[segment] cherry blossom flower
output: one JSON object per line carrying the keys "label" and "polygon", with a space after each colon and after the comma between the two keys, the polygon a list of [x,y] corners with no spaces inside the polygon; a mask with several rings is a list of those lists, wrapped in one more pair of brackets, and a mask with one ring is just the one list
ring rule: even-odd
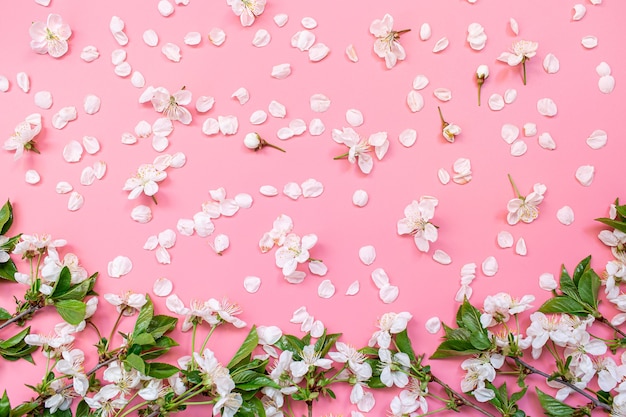
{"label": "cherry blossom flower", "polygon": [[169,296],[166,300],[166,307],[171,311],[177,314],[185,316],[181,329],[184,332],[190,330],[193,326],[201,323],[205,321],[213,326],[219,324],[219,320],[216,316],[214,310],[209,307],[208,302],[205,302],[197,300],[191,300],[189,308],[185,307],[183,301],[175,294]]}
{"label": "cherry blossom flower", "polygon": [[235,386],[228,369],[219,363],[214,354],[210,349],[205,349],[201,355],[195,351],[193,354],[193,359],[200,368],[201,372],[206,375],[207,379],[206,379],[215,389],[220,396],[224,397],[228,396]]}
{"label": "cherry blossom flower", "polygon": [[378,330],[373,334],[368,343],[368,346],[372,347],[377,344],[381,348],[389,348],[391,341],[391,335],[399,333],[406,329],[408,322],[413,316],[408,312],[394,313],[396,312],[389,312],[382,315],[378,321],[378,326],[380,330]]}
{"label": "cherry blossom flower", "polygon": [[429,221],[434,217],[435,209],[438,203],[438,199],[431,197],[421,197],[419,202],[414,200],[405,208],[404,213],[405,217],[397,222],[397,232],[401,235],[413,235],[415,243],[418,249],[423,252],[427,252],[429,249],[430,242],[435,242],[438,237],[438,228]]}
{"label": "cherry blossom flower", "polygon": [[289,369],[295,378],[303,377],[312,367],[319,367],[325,369],[330,369],[333,361],[331,359],[321,358],[320,353],[316,351],[314,345],[306,345],[303,349],[300,355],[303,360],[290,362]]}
{"label": "cherry blossom flower", "polygon": [[49,255],[57,252],[56,248],[65,246],[68,242],[63,239],[59,239],[53,240],[49,234],[43,234],[39,235],[35,234],[31,235],[26,234],[22,234],[20,240],[16,245],[13,251],[14,254],[21,255],[23,259],[29,259],[39,255],[47,253]]}
{"label": "cherry blossom flower", "polygon": [[406,52],[402,46],[398,41],[401,35],[411,30],[409,29],[394,31],[393,28],[393,17],[386,13],[382,20],[374,20],[370,26],[370,33],[376,37],[374,44],[374,52],[381,58],[385,58],[386,67],[389,69],[393,68],[396,64],[398,60],[404,60],[406,56]]}
{"label": "cherry blossom flower", "polygon": [[487,65],[481,64],[477,69],[476,74],[476,78],[478,86],[478,104],[480,107],[481,103],[481,90],[482,86],[489,75],[489,69]]}
{"label": "cherry blossom flower", "polygon": [[157,183],[162,181],[168,176],[163,167],[153,164],[143,164],[139,166],[136,174],[128,179],[126,181],[123,187],[123,190],[130,191],[128,199],[136,199],[143,193],[147,196],[151,197],[155,204],[158,204],[155,196],[159,189],[159,185]]}
{"label": "cherry blossom flower", "polygon": [[288,276],[294,273],[298,265],[310,260],[309,250],[317,243],[317,236],[313,234],[306,235],[301,238],[295,234],[291,233],[287,235],[283,244],[275,253],[276,265],[281,268],[284,276]]}
{"label": "cherry blossom flower", "polygon": [[220,301],[212,298],[207,301],[207,305],[215,314],[219,320],[223,322],[227,322],[232,324],[238,328],[242,328],[246,326],[246,323],[235,316],[241,313],[241,309],[238,304],[232,303],[225,298]]}
{"label": "cherry blossom flower", "polygon": [[238,211],[240,207],[234,199],[226,199],[226,190],[222,187],[217,189],[208,191],[213,201],[207,201],[202,204],[202,211],[207,214],[212,218],[218,218],[222,215],[227,216],[233,216]]}
{"label": "cherry blossom flower", "polygon": [[387,152],[389,145],[386,132],[380,132],[372,134],[366,139],[362,137],[352,128],[343,128],[343,130],[333,129],[332,134],[332,138],[338,143],[343,144],[349,147],[349,151],[343,154],[334,157],[335,160],[344,158],[348,158],[349,162],[353,164],[357,162],[360,169],[364,174],[369,174],[373,167],[373,159],[370,152],[373,148],[378,159],[381,160]]}
{"label": "cherry blossom flower", "polygon": [[118,411],[122,409],[128,404],[128,400],[123,397],[113,399],[117,394],[108,388],[111,385],[106,385],[99,390],[93,397],[84,397],[85,401],[90,408],[97,411],[98,415],[105,417],[114,416]]}
{"label": "cherry blossom flower", "polygon": [[32,39],[30,45],[33,50],[40,54],[48,54],[54,58],[58,58],[66,54],[68,50],[68,40],[72,33],[69,25],[65,23],[60,15],[50,13],[47,19],[47,23],[39,22],[34,22],[30,27],[29,32]]}
{"label": "cherry blossom flower", "polygon": [[40,153],[36,146],[34,138],[40,133],[42,126],[40,114],[32,114],[23,121],[18,124],[15,129],[13,134],[4,142],[4,150],[15,151],[14,160],[18,159],[23,155],[24,151],[31,151],[39,154]]}
{"label": "cherry blossom flower", "polygon": [[263,12],[266,4],[266,0],[226,0],[228,5],[230,6],[235,14],[240,17],[240,21],[243,26],[251,26],[254,22],[256,17],[260,16]]}
{"label": "cherry blossom flower", "polygon": [[281,148],[266,141],[265,139],[261,138],[259,134],[253,132],[247,134],[244,138],[244,145],[248,148],[254,150],[255,152],[261,149],[266,146],[276,149],[282,152],[287,152]]}
{"label": "cherry blossom flower", "polygon": [[214,414],[219,412],[222,417],[233,417],[237,412],[243,403],[243,399],[240,393],[232,393],[232,392],[222,397],[214,404]]}
{"label": "cherry blossom flower", "polygon": [[173,94],[170,94],[168,90],[162,87],[157,88],[152,90],[152,96],[150,100],[153,106],[156,111],[165,114],[163,115],[171,120],[177,120],[186,125],[192,122],[192,116],[188,109],[182,106],[191,104],[192,97],[192,93],[183,86],[180,90]]}
{"label": "cherry blossom flower", "polygon": [[380,348],[378,352],[380,359],[382,368],[380,376],[381,382],[388,387],[390,387],[394,385],[400,388],[405,387],[409,382],[407,369],[410,367],[410,360],[407,354],[402,352],[398,352],[392,355],[392,352],[388,349],[384,348]]}
{"label": "cherry blossom flower", "polygon": [[71,349],[73,350],[61,352],[63,359],[58,361],[55,366],[55,369],[59,372],[65,375],[72,376],[73,380],[73,387],[75,392],[81,396],[85,396],[88,388],[89,388],[89,382],[83,368],[83,364],[85,357],[83,351],[79,349]]}
{"label": "cherry blossom flower", "polygon": [[535,56],[538,48],[538,43],[536,42],[524,40],[520,40],[513,43],[510,51],[504,52],[496,59],[503,62],[505,62],[511,66],[515,66],[521,63],[523,67],[523,84],[526,85],[526,61]]}
{"label": "cherry blossom flower", "polygon": [[58,278],[63,268],[67,267],[70,273],[72,284],[77,284],[82,282],[88,278],[88,274],[84,267],[79,265],[79,259],[75,254],[67,253],[64,257],[62,262],[60,259],[57,251],[48,254],[48,256],[44,259],[43,266],[41,270],[41,275],[44,280],[51,282],[55,282]]}
{"label": "cherry blossom flower", "polygon": [[132,316],[142,308],[147,302],[146,295],[142,293],[134,293],[130,291],[126,291],[120,295],[110,293],[104,294],[105,300],[116,307],[118,313],[128,316]]}
{"label": "cherry blossom flower", "polygon": [[335,346],[338,352],[329,352],[329,356],[336,362],[343,363],[347,363],[349,368],[357,377],[361,381],[366,381],[371,377],[372,373],[371,367],[366,361],[366,356],[364,355],[352,346],[338,341]]}
{"label": "cherry blossom flower", "polygon": [[263,237],[260,239],[259,246],[262,252],[265,253],[271,250],[275,245],[279,246],[283,245],[287,236],[293,229],[293,221],[289,216],[282,214],[274,220],[272,229],[268,232],[264,233]]}
{"label": "cherry blossom flower", "polygon": [[510,174],[508,176],[517,196],[516,198],[510,200],[507,205],[508,212],[507,217],[507,222],[511,225],[517,224],[520,220],[525,223],[530,223],[538,217],[539,213],[538,206],[543,200],[547,187],[540,183],[536,183],[533,187],[533,191],[525,197],[521,195],[514,182]]}
{"label": "cherry blossom flower", "polygon": [[441,122],[442,128],[442,135],[448,142],[453,143],[457,135],[461,134],[461,129],[458,125],[451,123],[446,122],[443,117],[442,112],[438,105],[438,110]]}

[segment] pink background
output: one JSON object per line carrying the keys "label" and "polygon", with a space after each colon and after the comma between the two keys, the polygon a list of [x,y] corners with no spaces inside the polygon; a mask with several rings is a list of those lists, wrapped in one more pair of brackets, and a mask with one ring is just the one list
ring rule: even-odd
{"label": "pink background", "polygon": [[[416,350],[430,355],[441,339],[424,331],[425,320],[437,314],[445,323],[453,322],[461,265],[496,256],[500,271],[492,278],[478,270],[471,302],[480,306],[485,295],[506,291],[517,297],[534,293],[537,307],[548,295],[537,286],[543,272],[558,274],[561,262],[570,268],[590,253],[599,272],[611,254],[595,237],[603,227],[592,219],[608,215],[608,205],[619,196],[625,147],[621,129],[625,96],[621,82],[626,78],[623,51],[625,2],[607,0],[596,7],[586,0],[587,14],[580,22],[571,21],[573,1],[478,1],[473,5],[461,0],[380,2],[271,0],[252,27],[242,27],[226,3],[193,0],[166,18],[160,15],[154,2],[84,2],[53,0],[48,8],[31,1],[14,2],[3,14],[0,73],[10,79],[10,91],[0,94],[0,130],[6,139],[28,114],[41,112],[44,126],[37,140],[40,155],[30,153],[14,162],[12,152],[0,151],[1,198],[13,201],[16,220],[11,233],[47,233],[70,242],[62,253],[75,252],[90,273],[100,271],[97,292],[150,292],[155,279],[166,276],[174,282],[174,292],[183,300],[227,297],[243,306],[242,318],[250,324],[278,325],[287,333],[301,334],[298,325],[288,323],[293,311],[303,305],[332,332],[344,332],[343,341],[365,346],[380,315],[388,311],[413,313],[409,328]],[[122,187],[140,164],[151,162],[157,155],[146,138],[129,147],[119,139],[142,119],[152,123],[159,116],[150,105],[137,102],[142,91],[114,73],[110,52],[124,48],[133,69],[143,72],[147,85],[162,86],[173,92],[184,86],[193,93],[191,125],[175,122],[167,153],[185,152],[188,163],[161,183],[157,207],[145,196],[130,201]],[[147,238],[169,228],[175,230],[179,218],[191,218],[209,198],[208,190],[225,187],[228,197],[247,192],[255,198],[252,208],[215,220],[216,232],[230,236],[231,247],[220,257],[208,245],[214,239],[178,235],[170,266],[157,263],[153,252],[142,249]],[[325,278],[309,275],[300,286],[287,283],[274,262],[274,253],[261,254],[257,242],[281,213],[292,217],[296,234],[314,233],[320,238],[311,256],[323,259],[330,270]],[[392,146],[367,176],[345,160],[332,160],[347,149],[331,140],[330,130],[348,127],[344,114],[353,107],[363,112],[365,123],[355,129],[364,136],[386,130]],[[410,237],[397,235],[396,226],[406,205],[426,194],[440,199],[433,222],[439,227],[439,239],[427,254],[418,251]],[[46,20],[48,13],[59,13],[72,29],[69,52],[60,59],[34,53],[29,46],[29,24]],[[389,12],[395,19],[394,30],[413,29],[400,38],[408,57],[390,71],[373,52],[369,24]],[[511,173],[523,195],[538,181],[548,186],[539,218],[531,224],[507,225],[506,204],[514,195],[506,174]],[[519,138],[528,144],[527,154],[514,158],[499,132],[505,122],[521,127],[528,122],[536,123],[539,133],[549,132],[557,143],[556,150],[541,149],[536,136]],[[30,394],[20,384],[37,382],[43,371],[24,362],[0,364],[0,387],[6,387],[13,402],[25,400]],[[292,35],[303,28],[299,20],[307,16],[317,19],[316,38],[332,50],[319,64],[310,62],[307,54],[289,46]],[[517,38],[539,42],[538,54],[527,63],[528,85],[523,87],[520,70],[495,60]],[[322,196],[294,201],[282,194],[266,198],[257,190],[266,183],[281,189],[287,182],[301,183],[310,177],[323,183]],[[297,117],[307,122],[319,117],[327,128],[320,137],[306,133],[280,143],[275,132]],[[71,164],[62,158],[63,146],[86,135],[97,137],[102,151]],[[205,118],[234,114],[240,121],[236,136],[205,136],[200,130]],[[439,183],[437,169],[449,170],[460,156],[471,160],[473,179],[465,185]],[[401,293],[395,303],[385,305],[369,276],[378,267],[384,268]],[[247,332],[222,328],[211,345],[224,363]],[[426,106],[418,113],[411,113],[405,100],[418,73],[431,80],[422,92]],[[285,119],[271,118],[255,127],[248,120],[253,111],[266,108],[273,99],[287,106]],[[285,154],[269,149],[255,153],[243,147],[243,135],[253,131],[288,150]],[[67,196],[54,192],[58,181],[69,181],[85,198],[85,206],[76,212],[67,211]],[[527,257],[497,246],[496,235],[504,229],[527,242]],[[489,38],[483,51],[473,51],[465,40],[469,23],[482,23]],[[106,177],[90,186],[79,185],[81,170],[99,160],[107,162]],[[613,94],[601,94],[595,69],[603,60],[610,65],[617,84]],[[107,276],[107,263],[120,254],[133,259],[132,272],[118,280]],[[456,388],[461,377],[457,361],[434,361],[434,370]],[[518,90],[517,100],[497,113],[488,108],[488,97],[511,88]],[[78,118],[60,131],[52,127],[51,118],[60,108],[72,105],[78,109]],[[438,104],[448,120],[464,129],[453,145],[441,138]],[[108,28],[112,15],[123,18],[130,41],[126,47],[118,46]],[[486,63],[492,72],[482,89],[483,106],[477,107],[475,69]],[[573,176],[578,166],[594,165],[597,173],[590,187],[582,187]],[[154,219],[145,225],[134,222],[129,213],[137,204],[151,205]],[[317,92],[329,96],[332,105],[326,113],[312,112],[308,98]],[[547,96],[558,104],[558,114],[551,119],[537,113],[536,101]],[[608,146],[594,151],[584,141],[597,128],[608,132]],[[346,396],[315,410],[347,414],[353,409]],[[177,64],[166,59],[159,49],[168,41],[181,46],[182,60]],[[0,282],[0,305],[9,309],[18,286]],[[54,107],[45,111],[34,105],[34,93],[44,90],[52,92]],[[87,93],[101,97],[101,111],[89,116],[81,106]],[[321,279],[330,279],[338,290],[332,299],[321,299],[316,292]],[[206,114],[197,113],[193,104],[200,95],[215,96],[215,106]],[[567,227],[558,222],[555,212],[566,204],[574,209],[575,222]],[[418,131],[418,141],[409,149],[400,144],[398,134],[409,127]],[[273,37],[269,45],[258,49],[251,44],[254,33],[264,27]],[[376,246],[376,262],[366,267],[357,255],[363,245]],[[113,310],[102,298],[96,321],[107,330]],[[216,26],[226,31],[226,42],[219,48],[208,42],[207,33]],[[560,72],[548,75],[541,64],[548,52],[560,59]],[[272,65],[291,63],[292,74],[282,81],[270,77]],[[257,294],[246,293],[242,280],[251,274],[263,279]],[[359,188],[369,192],[370,203],[361,209],[352,204],[352,193]],[[97,46],[101,58],[88,64],[79,57],[86,45]],[[18,88],[14,77],[22,70],[30,76],[31,90],[26,95]],[[198,31],[204,36],[199,46],[186,46],[182,39],[188,31]],[[454,260],[449,266],[436,263],[431,256],[435,249],[445,250]],[[251,100],[242,106],[230,95],[241,86],[249,89]],[[152,49],[141,40],[144,30],[155,29],[160,43]],[[452,90],[452,100],[442,104],[431,93],[441,87]],[[383,415],[391,398],[377,393],[378,403],[371,415]],[[43,179],[35,186],[24,183],[26,170],[35,168]],[[598,47],[587,51],[580,43],[586,34],[598,37]],[[434,34],[428,41],[419,40],[419,27],[428,21]],[[437,55],[431,51],[436,41],[446,35],[451,45]],[[359,280],[362,288],[356,296],[343,295],[352,281]],[[277,13],[289,14],[289,22],[280,29],[272,19]],[[343,51],[353,43],[360,61],[350,62]],[[33,332],[49,332],[50,324],[35,320]],[[184,335],[177,355],[187,354],[190,336]],[[509,17],[519,21],[519,37],[511,33]],[[167,313],[163,298],[154,297],[158,312]],[[87,330],[85,346],[89,347],[97,338]],[[25,377],[15,384],[13,368]],[[234,341],[220,344],[217,337]],[[48,322],[59,320],[49,313]]]}

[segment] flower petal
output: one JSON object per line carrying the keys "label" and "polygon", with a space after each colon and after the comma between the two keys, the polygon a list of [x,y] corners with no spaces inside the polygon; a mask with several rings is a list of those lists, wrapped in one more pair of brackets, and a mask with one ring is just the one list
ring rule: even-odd
{"label": "flower petal", "polygon": [[319,297],[327,299],[332,297],[335,293],[335,287],[330,280],[324,280],[319,284],[318,289],[318,295]]}

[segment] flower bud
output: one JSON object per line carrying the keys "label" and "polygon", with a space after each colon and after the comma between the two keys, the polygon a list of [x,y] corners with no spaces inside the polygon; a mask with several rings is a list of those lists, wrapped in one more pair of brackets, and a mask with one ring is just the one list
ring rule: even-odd
{"label": "flower bud", "polygon": [[255,150],[259,149],[261,144],[261,140],[258,134],[253,132],[247,134],[244,139],[244,145],[248,148],[254,150]]}
{"label": "flower bud", "polygon": [[478,67],[476,73],[477,78],[480,79],[484,80],[485,79],[489,76],[489,70],[488,66],[483,64]]}

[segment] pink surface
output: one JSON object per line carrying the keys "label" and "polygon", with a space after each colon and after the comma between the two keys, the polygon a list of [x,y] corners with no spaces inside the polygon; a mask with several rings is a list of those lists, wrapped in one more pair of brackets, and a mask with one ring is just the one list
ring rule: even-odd
{"label": "pink surface", "polygon": [[[366,344],[381,313],[411,311],[409,330],[419,352],[431,354],[441,339],[424,331],[425,320],[436,315],[447,323],[453,322],[461,265],[495,255],[500,269],[492,278],[477,272],[472,300],[478,306],[486,295],[506,290],[515,296],[535,294],[537,307],[548,295],[537,287],[539,274],[558,273],[561,263],[571,268],[583,257],[593,254],[592,266],[601,271],[610,254],[595,237],[603,228],[591,219],[607,215],[608,205],[621,193],[622,157],[626,148],[621,133],[626,65],[622,53],[625,30],[620,18],[626,15],[626,3],[608,0],[597,7],[586,1],[587,15],[580,21],[571,21],[573,2],[517,1],[440,1],[356,2],[271,0],[252,27],[243,28],[226,3],[193,0],[166,18],[160,15],[154,2],[76,2],[53,0],[48,8],[31,1],[15,2],[3,16],[0,73],[10,79],[10,90],[0,94],[0,131],[8,138],[16,125],[32,112],[42,113],[43,129],[37,140],[40,156],[29,152],[16,162],[7,150],[0,154],[1,199],[9,198],[15,206],[15,232],[47,233],[70,242],[66,250],[76,253],[90,273],[100,271],[97,292],[150,292],[155,279],[166,276],[174,282],[174,291],[183,300],[228,297],[242,306],[247,323],[279,325],[286,333],[300,334],[299,326],[288,322],[294,310],[303,305],[332,332],[344,332],[344,339],[358,346]],[[146,84],[175,91],[184,85],[193,95],[190,126],[175,122],[166,153],[184,152],[188,161],[182,169],[170,169],[157,195],[158,206],[145,196],[130,201],[122,187],[138,166],[157,157],[149,138],[132,145],[121,144],[120,136],[144,119],[151,124],[159,117],[150,104],[137,101],[142,91],[114,73],[110,53],[119,47],[127,52],[127,62],[145,76]],[[330,271],[322,278],[310,274],[299,286],[285,282],[272,253],[261,254],[257,242],[281,213],[292,217],[297,234],[315,233],[320,238],[311,255],[324,261]],[[244,192],[255,198],[252,207],[215,220],[216,232],[208,238],[178,235],[169,266],[157,263],[154,252],[142,249],[147,238],[169,228],[175,230],[179,218],[191,218],[210,197],[207,191],[224,187],[229,198]],[[364,136],[385,130],[391,143],[388,154],[366,176],[346,160],[332,160],[348,149],[332,140],[330,130],[348,127],[344,114],[352,107],[363,112],[365,123],[354,129]],[[427,253],[419,252],[410,237],[397,235],[396,224],[408,203],[428,194],[440,200],[433,223],[439,226],[439,238]],[[31,21],[45,21],[49,13],[59,13],[72,29],[69,52],[60,59],[34,53],[29,46]],[[408,57],[389,70],[373,52],[369,24],[389,12],[395,19],[394,29],[412,29],[400,39]],[[507,225],[505,207],[514,194],[506,174],[511,174],[522,194],[530,193],[535,182],[548,186],[538,219],[530,224]],[[555,151],[540,148],[537,135],[519,138],[528,144],[528,153],[516,158],[499,135],[503,124],[522,125],[536,122],[538,133],[550,132],[557,145]],[[289,46],[305,15],[317,19],[314,35],[331,49],[329,56],[319,63],[310,63],[307,53]],[[538,54],[527,63],[528,85],[523,86],[520,69],[495,60],[517,38],[539,42]],[[27,393],[13,380],[11,368],[31,375],[20,382],[33,384],[41,373],[27,363],[0,364],[0,387],[6,387],[12,399]],[[99,139],[102,151],[70,164],[62,159],[63,146],[88,134]],[[462,157],[471,159],[472,179],[467,185],[440,184],[436,172]],[[320,137],[306,133],[281,142],[275,133],[295,118],[308,122],[320,117],[327,129]],[[205,136],[200,128],[207,117],[237,115],[240,127],[234,136]],[[280,192],[287,182],[301,183],[312,177],[325,185],[321,197],[292,200]],[[393,304],[383,304],[369,274],[382,267],[401,293]],[[422,92],[426,106],[413,114],[405,103],[414,78],[421,73],[431,81]],[[266,110],[272,99],[286,105],[287,115],[253,127],[248,120],[254,110]],[[68,196],[54,192],[58,181],[69,181],[85,198],[85,206],[73,213],[67,210]],[[504,229],[527,242],[527,257],[497,246],[496,235]],[[254,153],[243,146],[245,133],[254,132],[288,150],[284,154],[271,148]],[[107,162],[106,177],[90,186],[79,185],[81,170],[99,160]],[[482,23],[488,37],[485,49],[474,52],[465,40],[469,23]],[[131,273],[117,280],[107,275],[107,263],[120,254],[130,257],[134,265]],[[595,67],[605,60],[618,83],[612,94],[600,93]],[[454,144],[443,140],[436,106],[463,131]],[[77,106],[78,118],[59,131],[51,125],[51,116],[64,106]],[[517,89],[517,99],[496,113],[487,106],[489,95]],[[117,45],[108,28],[112,15],[125,20],[128,46]],[[482,89],[483,106],[476,106],[475,69],[486,63],[492,72]],[[145,225],[134,222],[129,213],[138,203],[152,207],[153,220]],[[573,176],[580,165],[594,165],[596,172],[592,185],[584,188]],[[535,103],[546,96],[557,102],[558,114],[550,118],[538,114]],[[584,141],[596,129],[608,132],[606,147],[594,151]],[[218,232],[230,236],[231,247],[218,257],[209,246]],[[332,100],[328,112],[314,113],[308,99],[319,92]],[[460,379],[457,361],[437,361],[433,365],[449,374],[453,387]],[[85,95],[93,93],[102,99],[101,111],[89,116],[82,108]],[[51,92],[55,103],[48,111],[34,106],[34,94],[44,89]],[[181,62],[170,62],[159,50],[167,41],[181,46]],[[215,96],[215,106],[206,114],[197,113],[193,104],[200,95]],[[316,292],[321,280],[330,279],[338,290],[331,299],[321,299]],[[409,127],[418,131],[417,143],[408,149],[399,143],[398,134]],[[567,204],[575,211],[575,222],[566,227],[557,220],[556,211]],[[208,32],[216,26],[226,31],[226,42],[218,48],[207,41]],[[251,41],[257,29],[267,29],[272,39],[268,46],[256,49]],[[359,261],[358,250],[372,244],[378,255],[370,267]],[[251,295],[243,289],[243,278],[252,275],[262,278],[261,290]],[[280,81],[270,76],[273,65],[291,63],[292,75]],[[352,205],[352,193],[359,188],[368,191],[371,200],[363,209]],[[549,52],[561,61],[556,75],[544,72],[542,61]],[[101,58],[87,64],[79,56],[86,45],[97,46]],[[30,76],[31,90],[26,94],[19,89],[14,78],[22,70]],[[154,29],[159,37],[158,47],[148,47],[141,39],[146,29]],[[353,408],[345,397],[333,403],[331,411],[347,415]],[[436,248],[448,253],[453,261],[449,266],[436,263],[431,256]],[[189,30],[203,34],[199,46],[186,46],[182,39]],[[444,104],[432,96],[435,88],[450,88],[453,98]],[[230,95],[241,86],[249,89],[250,101],[242,105]],[[23,182],[26,170],[35,168],[43,179],[35,186]],[[428,41],[419,40],[419,27],[428,21],[434,34]],[[598,37],[598,47],[587,50],[580,43],[586,34]],[[268,184],[280,189],[276,197],[261,196],[258,187]],[[445,51],[432,53],[434,43],[444,35],[451,43]],[[235,346],[212,346],[225,362]],[[271,18],[279,13],[289,14],[289,22],[280,29]],[[362,287],[356,296],[343,295],[350,284],[357,279]],[[3,307],[10,303],[11,286],[1,282]],[[360,61],[350,62],[343,51],[353,43]],[[383,395],[371,415],[381,415],[389,406]],[[247,332],[228,330],[223,335],[239,342]],[[508,18],[519,21],[519,37],[512,34]],[[158,311],[166,313],[164,300],[154,296]],[[34,324],[33,331],[47,331],[45,324]],[[98,319],[106,328],[107,316]]]}

